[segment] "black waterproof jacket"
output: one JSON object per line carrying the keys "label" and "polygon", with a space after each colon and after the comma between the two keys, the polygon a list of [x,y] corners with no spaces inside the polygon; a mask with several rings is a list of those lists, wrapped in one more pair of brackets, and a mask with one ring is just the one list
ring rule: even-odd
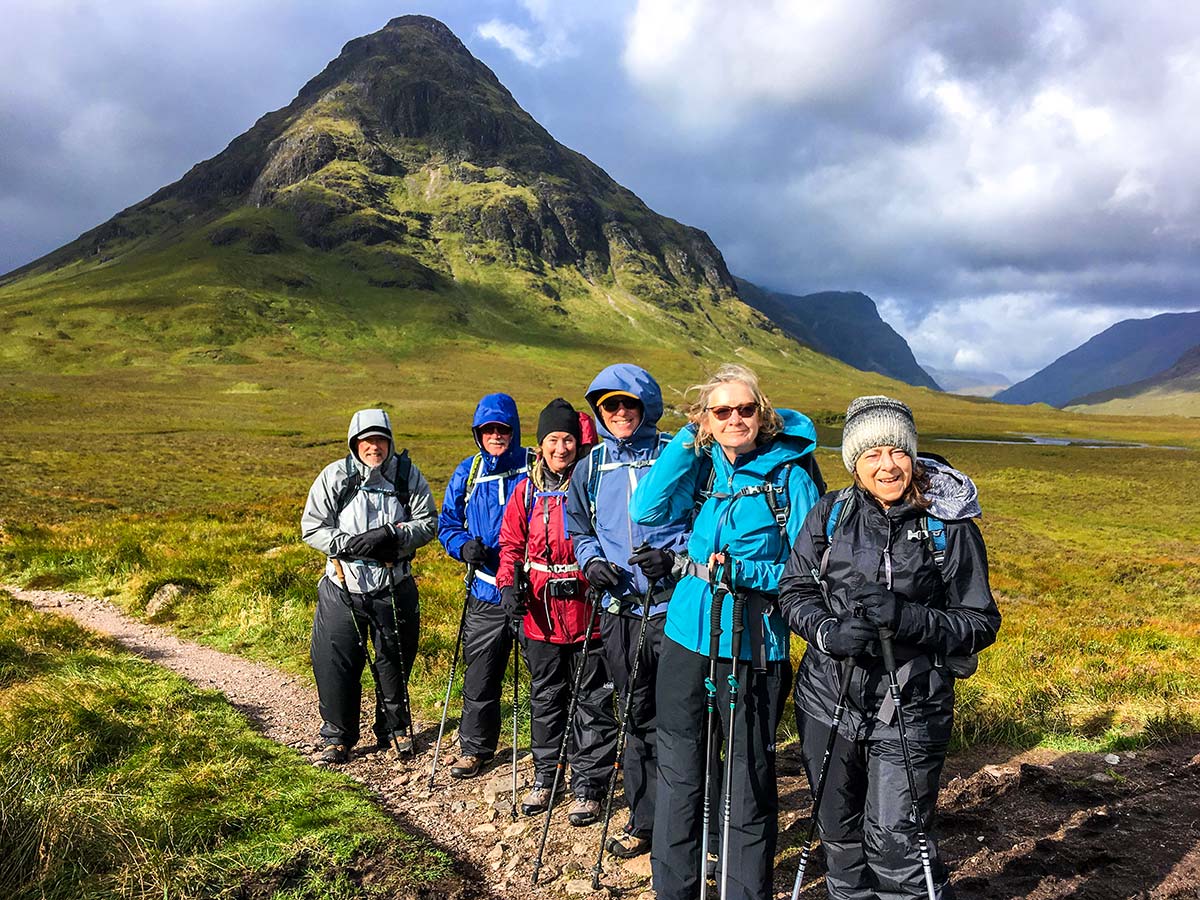
{"label": "black waterproof jacket", "polygon": [[[826,542],[826,522],[838,493],[827,493],[809,513],[795,541],[780,584],[780,605],[791,628],[809,643],[798,672],[794,694],[798,712],[832,724],[843,664],[818,649],[818,630],[828,619],[852,616],[851,595],[864,580],[888,585],[888,563],[890,557],[890,588],[907,602],[894,640],[907,733],[912,740],[938,742],[950,739],[955,678],[943,665],[947,657],[967,657],[994,643],[1001,618],[989,587],[986,551],[980,531],[972,518],[954,518],[979,514],[970,480],[946,466],[946,470],[970,486],[969,504],[960,496],[937,496],[937,488],[945,479],[937,476],[928,495],[935,501],[931,512],[946,524],[945,562],[939,570],[928,541],[920,534],[923,511],[906,504],[886,511],[865,491],[856,487],[832,536],[825,577],[827,597],[817,579]],[[876,651],[854,660],[846,710],[839,731],[850,740],[895,740],[898,733],[882,659]]]}

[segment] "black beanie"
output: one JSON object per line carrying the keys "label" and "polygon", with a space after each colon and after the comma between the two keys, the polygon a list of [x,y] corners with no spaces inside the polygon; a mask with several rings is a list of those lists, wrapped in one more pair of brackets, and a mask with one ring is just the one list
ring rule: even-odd
{"label": "black beanie", "polygon": [[581,439],[581,428],[578,414],[568,401],[562,398],[555,398],[540,412],[537,430],[537,439],[539,446],[547,435],[556,432],[565,432],[574,436],[578,443]]}

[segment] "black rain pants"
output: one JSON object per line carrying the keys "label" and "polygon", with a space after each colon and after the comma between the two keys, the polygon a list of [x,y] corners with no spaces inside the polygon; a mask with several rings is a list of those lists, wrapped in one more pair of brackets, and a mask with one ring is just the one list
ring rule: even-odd
{"label": "black rain pants", "polygon": [[[655,691],[659,659],[662,647],[665,615],[648,619],[645,639],[633,692],[633,701],[622,763],[622,773],[625,801],[631,812],[624,830],[638,837],[650,839],[654,825],[654,815],[657,786],[657,731]],[[602,614],[601,630],[607,664],[618,693],[618,716],[624,711],[642,617]]]}
{"label": "black rain pants", "polygon": [[[664,638],[657,687],[659,771],[651,858],[654,886],[658,900],[692,900],[699,895],[707,708],[705,683],[709,668],[709,659]],[[734,733],[729,858],[728,894],[726,900],[773,900],[772,877],[778,834],[778,797],[775,762],[776,730],[784,709],[791,680],[791,663],[786,660],[767,664],[766,671],[753,671],[745,661],[738,663],[737,726]],[[716,666],[718,724],[714,728],[714,741],[728,734],[730,661],[723,660]],[[714,777],[710,808],[713,821],[720,819],[724,797],[715,787],[718,779]]]}
{"label": "black rain pants", "polygon": [[482,601],[472,595],[468,598],[463,638],[463,660],[466,667],[462,691],[462,712],[459,730],[461,753],[489,760],[495,755],[500,731],[501,699],[506,680],[507,668],[513,645],[512,627],[508,616],[500,606]]}
{"label": "black rain pants", "polygon": [[320,733],[325,743],[352,747],[358,742],[363,669],[366,658],[364,640],[369,635],[377,699],[373,731],[380,746],[389,744],[393,735],[406,735],[410,722],[404,683],[417,653],[419,630],[419,604],[416,584],[410,576],[397,580],[395,587],[395,606],[390,592],[372,595],[348,593],[337,583],[324,576],[318,583],[318,598],[310,640],[310,655],[318,690],[319,708],[323,723]]}
{"label": "black rain pants", "polygon": [[[817,824],[827,866],[826,884],[830,900],[895,900],[927,897],[903,754],[898,739],[853,741],[839,733],[833,749]],[[954,897],[934,839],[930,832],[947,744],[908,741],[934,882],[941,900],[950,900]],[[803,759],[811,785],[818,778],[831,726],[796,710]]]}
{"label": "black rain pants", "polygon": [[570,786],[573,796],[583,799],[600,799],[604,797],[615,754],[616,722],[613,712],[613,686],[607,675],[601,643],[597,640],[569,645],[532,640],[522,633],[520,640],[524,658],[530,673],[531,739],[536,785],[548,788],[552,785],[567,718],[571,692],[579,665],[584,665],[578,700],[568,746],[567,760],[571,768]]}

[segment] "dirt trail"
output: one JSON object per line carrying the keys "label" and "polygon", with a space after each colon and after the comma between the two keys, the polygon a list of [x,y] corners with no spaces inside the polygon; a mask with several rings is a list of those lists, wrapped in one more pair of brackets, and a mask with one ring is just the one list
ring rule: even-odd
{"label": "dirt trail", "polygon": [[[1200,900],[1200,736],[1192,736],[1166,746],[1108,757],[1093,753],[1059,754],[1036,750],[1010,758],[1006,751],[980,748],[948,760],[937,826],[960,898],[1054,900]],[[528,882],[542,819],[510,820],[511,774],[503,748],[495,766],[473,781],[453,782],[441,768],[433,793],[426,790],[437,723],[432,722],[417,736],[424,753],[414,761],[397,763],[381,752],[360,748],[342,771],[369,787],[381,806],[409,828],[421,832],[461,860],[467,887],[509,898],[543,897],[549,892],[587,895],[600,825],[577,829],[565,823],[566,803],[557,808],[538,888]],[[197,685],[221,691],[269,737],[315,760],[318,721],[316,689],[276,670],[182,640],[162,628],[134,620],[104,601],[71,592],[7,589],[43,611],[70,616],[87,627],[109,634],[129,650],[178,672]],[[808,790],[794,745],[780,751],[781,860],[776,872],[777,897],[789,897],[800,843],[807,829]],[[608,859],[603,885],[633,900],[649,891],[649,858],[644,856],[625,864]],[[825,896],[818,852],[802,896],[811,900]],[[522,754],[519,774],[523,791],[532,774],[528,754]]]}

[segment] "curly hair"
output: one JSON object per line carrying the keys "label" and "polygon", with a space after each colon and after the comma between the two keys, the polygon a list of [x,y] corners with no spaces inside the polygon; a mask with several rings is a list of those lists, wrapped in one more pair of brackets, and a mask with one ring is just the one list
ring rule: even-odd
{"label": "curly hair", "polygon": [[698,392],[697,399],[686,409],[687,419],[698,427],[693,447],[698,455],[710,447],[714,439],[708,424],[707,408],[713,391],[722,385],[734,382],[742,384],[748,388],[758,406],[760,426],[755,442],[757,446],[762,446],[775,438],[783,430],[784,424],[782,419],[761,389],[756,373],[748,367],[738,364],[727,363],[722,365],[707,381],[689,387],[686,393]]}

